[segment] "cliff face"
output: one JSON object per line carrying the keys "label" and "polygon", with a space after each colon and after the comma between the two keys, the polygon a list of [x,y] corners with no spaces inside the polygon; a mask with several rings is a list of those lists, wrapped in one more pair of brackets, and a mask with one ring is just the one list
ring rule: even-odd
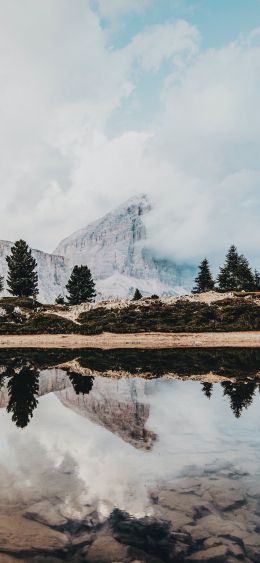
{"label": "cliff face", "polygon": [[[41,251],[32,249],[32,253],[37,263],[37,268],[39,280],[39,301],[52,303],[58,295],[64,293],[64,289],[70,274],[71,269],[67,263],[63,256],[61,256],[45,253]],[[0,241],[0,275],[4,276],[5,281],[7,274],[7,267],[6,256],[9,255],[13,243],[6,241]]]}
{"label": "cliff face", "polygon": [[61,242],[53,253],[62,255],[67,258],[68,262],[73,266],[76,264],[88,264],[94,276],[94,277],[102,279],[110,277],[116,272],[121,274],[145,278],[146,261],[143,255],[143,246],[141,243],[146,237],[145,227],[142,218],[150,210],[150,206],[145,196],[138,198],[133,198],[118,208],[113,212],[109,213],[99,220],[76,232]]}
{"label": "cliff face", "polygon": [[[112,212],[63,240],[52,255],[33,249],[33,254],[37,262],[39,279],[39,299],[44,302],[52,303],[59,294],[66,295],[65,287],[74,265],[88,265],[95,279],[98,298],[124,298],[132,296],[137,286],[144,295],[156,294],[161,295],[171,295],[184,293],[190,290],[195,271],[191,266],[179,266],[169,260],[156,259],[148,246],[145,217],[151,209],[147,196],[143,195],[129,200]],[[12,243],[5,241],[0,241],[0,274],[6,278],[7,266],[5,258],[9,254]]]}
{"label": "cliff face", "polygon": [[107,214],[103,218],[76,232],[61,242],[55,250],[55,254],[63,255],[72,267],[76,264],[84,264],[88,265],[97,281],[97,288],[104,297],[126,297],[130,295],[134,287],[138,286],[144,293],[174,294],[189,289],[194,273],[194,268],[187,266],[179,266],[168,260],[159,260],[154,257],[147,244],[147,234],[144,219],[146,214],[152,210],[150,204],[145,194],[129,200],[112,212]]}
{"label": "cliff face", "polygon": [[68,407],[78,414],[87,418],[93,422],[102,426],[138,449],[151,449],[156,438],[154,433],[146,428],[150,410],[145,395],[144,390],[145,382],[132,379],[110,380],[101,377],[97,377],[94,381],[93,387],[90,393],[86,395],[81,394],[76,395],[72,387],[67,387],[63,390],[55,393],[64,406]]}

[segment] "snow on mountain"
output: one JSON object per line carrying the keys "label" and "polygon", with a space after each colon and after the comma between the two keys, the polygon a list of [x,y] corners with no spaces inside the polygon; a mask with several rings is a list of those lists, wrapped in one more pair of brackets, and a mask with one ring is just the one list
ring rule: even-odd
{"label": "snow on mountain", "polygon": [[[69,278],[74,265],[88,265],[96,282],[97,298],[124,298],[132,296],[137,286],[144,295],[158,294],[164,296],[182,294],[190,290],[195,271],[192,266],[179,266],[169,260],[155,258],[147,243],[147,234],[144,219],[145,215],[151,211],[151,205],[145,195],[140,195],[129,200],[108,214],[84,228],[74,233],[59,244],[52,255],[38,250],[31,250],[37,263],[39,282],[39,299],[45,302],[52,303],[59,294],[66,295],[65,286]],[[12,243],[8,241],[0,241],[0,273],[6,280],[7,272],[6,256],[10,253]]]}
{"label": "snow on mountain", "polygon": [[[44,302],[52,303],[59,294],[63,294],[65,286],[70,275],[71,269],[64,258],[64,257],[46,253],[33,249],[32,253],[37,263],[37,268],[39,280],[39,299]],[[10,254],[12,243],[8,241],[0,241],[0,275],[4,276],[5,284],[5,290],[4,294],[8,295],[6,288],[7,266],[6,257]]]}
{"label": "snow on mountain", "polygon": [[107,299],[111,299],[118,298],[123,299],[132,297],[134,292],[137,287],[141,292],[143,296],[156,294],[162,296],[177,295],[181,295],[185,292],[183,287],[174,287],[174,288],[155,279],[149,279],[137,278],[132,276],[128,276],[118,273],[116,273],[109,277],[104,279],[96,279],[96,288],[97,298],[105,297]]}
{"label": "snow on mountain", "polygon": [[194,276],[194,268],[189,266],[177,266],[173,261],[156,259],[147,245],[147,235],[144,220],[145,215],[151,211],[151,206],[146,195],[140,195],[129,200],[108,214],[68,237],[59,244],[54,253],[64,256],[70,265],[88,265],[96,281],[97,289],[101,296],[106,298],[113,297],[126,297],[132,295],[136,286],[146,295],[154,293],[161,295],[179,294],[189,290]]}

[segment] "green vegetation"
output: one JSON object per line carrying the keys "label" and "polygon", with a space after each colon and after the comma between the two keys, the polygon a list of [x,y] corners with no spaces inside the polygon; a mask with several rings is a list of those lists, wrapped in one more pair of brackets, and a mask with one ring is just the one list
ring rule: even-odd
{"label": "green vegetation", "polygon": [[35,271],[37,264],[32,255],[32,253],[25,241],[20,240],[15,242],[11,249],[11,254],[6,259],[8,266],[7,284],[9,293],[15,296],[23,296],[28,297],[37,295],[38,291],[38,276],[36,271]]}
{"label": "green vegetation", "polygon": [[90,302],[94,300],[96,294],[95,291],[95,285],[90,271],[87,266],[78,266],[76,265],[73,269],[71,276],[65,288],[68,290],[68,295],[67,299],[70,304],[75,305],[80,304],[86,302]]}
{"label": "green vegetation", "polygon": [[63,317],[56,315],[39,313],[34,316],[30,319],[20,328],[19,333],[22,334],[66,334],[79,332],[77,331],[78,326],[72,321]]}
{"label": "green vegetation", "polygon": [[65,305],[65,301],[64,297],[60,294],[59,294],[56,299],[55,302],[55,304],[61,305]]}
{"label": "green vegetation", "polygon": [[142,299],[142,295],[139,289],[137,287],[133,296],[133,300],[136,301]]}
{"label": "green vegetation", "polygon": [[75,322],[63,316],[69,309],[68,305],[43,306],[29,298],[0,298],[0,334],[70,334],[75,333],[88,335],[99,334],[103,332],[122,333],[149,332],[192,332],[237,331],[260,330],[260,305],[254,297],[250,295],[246,298],[240,296],[216,301],[210,304],[182,299],[171,303],[157,299],[149,299],[129,302],[125,307],[107,308],[101,305],[80,314]]}
{"label": "green vegetation", "polygon": [[209,291],[214,290],[215,283],[212,276],[210,269],[208,260],[204,259],[201,263],[199,267],[199,271],[198,275],[195,279],[195,285],[193,289],[193,293],[200,293]]}
{"label": "green vegetation", "polygon": [[[63,317],[47,312],[45,307],[38,302],[26,297],[17,297],[15,298],[5,297],[0,300],[0,334],[61,334],[74,333],[78,332],[78,326],[72,321]],[[47,308],[55,312],[55,306],[51,306]]]}
{"label": "green vegetation", "polygon": [[80,315],[78,320],[81,324],[81,333],[86,334],[92,334],[105,331],[119,333],[148,332],[196,332],[227,331],[260,330],[260,309],[254,299],[232,298],[215,302],[210,304],[180,300],[172,304],[168,304],[161,301],[150,301],[149,306],[145,303],[130,303],[127,308],[107,310],[102,307],[98,307]]}
{"label": "green vegetation", "polygon": [[[243,254],[238,254],[237,248],[232,244],[226,256],[224,265],[221,267],[216,281],[217,285],[216,289],[221,292],[239,291],[254,292],[260,291],[260,273],[255,270],[255,272],[252,271],[248,261]],[[213,290],[215,286],[215,283],[211,274],[208,261],[204,258],[199,267],[199,273],[195,280],[195,286],[193,290],[194,293],[204,293],[202,292]]]}
{"label": "green vegetation", "polygon": [[243,255],[239,255],[235,246],[233,244],[229,250],[227,254],[225,262],[222,268],[220,268],[220,272],[217,279],[220,291],[230,291],[234,290],[239,291],[255,291],[255,281],[254,276],[247,260]]}
{"label": "green vegetation", "polygon": [[32,299],[28,297],[3,297],[0,299],[0,303],[1,309],[3,306],[5,310],[11,312],[14,308],[18,307],[26,310],[33,311],[41,307],[42,307],[42,305],[39,301]]}

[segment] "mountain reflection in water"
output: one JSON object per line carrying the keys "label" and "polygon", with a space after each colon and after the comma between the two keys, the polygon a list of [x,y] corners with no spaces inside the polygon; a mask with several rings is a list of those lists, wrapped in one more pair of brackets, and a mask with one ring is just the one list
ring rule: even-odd
{"label": "mountain reflection in water", "polygon": [[[75,403],[74,395],[88,395],[92,389],[95,377],[104,375],[108,376],[122,378],[132,375],[149,379],[160,377],[189,378],[199,376],[203,381],[203,376],[209,377],[215,375],[215,383],[219,382],[223,390],[223,396],[229,399],[230,407],[236,418],[240,417],[243,411],[251,405],[254,397],[260,390],[260,355],[258,349],[214,350],[160,350],[149,351],[145,350],[125,351],[117,351],[83,350],[80,355],[74,351],[63,350],[57,351],[54,358],[52,352],[31,350],[26,357],[24,350],[0,354],[0,407],[6,406],[7,412],[12,414],[12,419],[18,427],[25,428],[33,416],[38,404],[38,396],[50,392],[60,392],[60,377],[57,378],[57,368],[64,375],[63,382],[67,392],[58,395],[63,403],[70,393],[70,402]],[[215,385],[206,380],[201,383],[202,392],[210,400]],[[48,386],[44,385],[49,358],[49,370]],[[137,403],[138,407],[142,409],[142,404]],[[133,384],[131,393],[135,393],[134,388]],[[236,357],[238,364],[234,363]],[[80,412],[80,400],[78,409]],[[114,359],[115,365],[111,364]],[[103,386],[108,383],[102,382]]]}
{"label": "mountain reflection in water", "polygon": [[246,349],[206,350],[115,350],[111,351],[91,350],[16,350],[0,352],[0,445],[1,449],[0,476],[0,561],[44,561],[56,563],[60,561],[139,562],[156,563],[179,561],[260,561],[260,479],[260,436],[259,408],[260,404],[259,351]]}

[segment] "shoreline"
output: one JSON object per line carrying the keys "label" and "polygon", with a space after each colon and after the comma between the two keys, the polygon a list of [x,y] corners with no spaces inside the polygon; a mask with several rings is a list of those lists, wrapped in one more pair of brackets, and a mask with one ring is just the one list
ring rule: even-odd
{"label": "shoreline", "polygon": [[6,348],[10,349],[15,348],[66,348],[70,349],[93,348],[107,349],[126,348],[149,349],[180,348],[210,348],[233,347],[249,347],[256,348],[260,347],[260,331],[250,331],[246,332],[193,333],[138,333],[128,334],[104,333],[97,335],[59,334],[6,335],[0,335],[0,348]]}

